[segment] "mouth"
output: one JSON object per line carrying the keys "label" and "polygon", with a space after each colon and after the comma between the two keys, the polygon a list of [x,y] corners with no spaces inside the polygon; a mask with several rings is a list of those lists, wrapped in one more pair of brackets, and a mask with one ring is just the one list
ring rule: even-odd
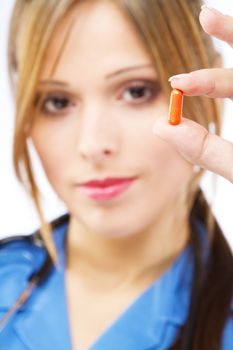
{"label": "mouth", "polygon": [[129,178],[108,178],[100,180],[92,180],[82,184],[78,185],[80,192],[84,195],[93,200],[98,201],[103,201],[110,200],[118,196],[124,192],[135,182],[136,178],[137,177],[131,177]]}

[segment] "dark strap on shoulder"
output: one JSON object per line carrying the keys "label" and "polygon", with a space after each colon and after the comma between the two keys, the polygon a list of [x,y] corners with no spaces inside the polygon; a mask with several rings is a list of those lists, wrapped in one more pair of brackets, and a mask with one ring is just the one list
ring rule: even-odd
{"label": "dark strap on shoulder", "polygon": [[[27,285],[25,289],[21,293],[16,301],[12,306],[6,313],[0,321],[0,333],[4,329],[11,318],[22,306],[30,297],[34,289],[44,282],[49,275],[53,268],[54,267],[53,262],[48,252],[45,247],[46,253],[45,258],[42,264],[39,269],[40,270],[35,271],[29,276]],[[36,231],[34,234],[26,236],[15,236],[3,239],[0,243],[8,243],[17,240],[28,240],[37,245],[44,245],[39,231]],[[69,220],[69,215],[66,214],[56,219],[51,223],[54,230],[56,228]]]}

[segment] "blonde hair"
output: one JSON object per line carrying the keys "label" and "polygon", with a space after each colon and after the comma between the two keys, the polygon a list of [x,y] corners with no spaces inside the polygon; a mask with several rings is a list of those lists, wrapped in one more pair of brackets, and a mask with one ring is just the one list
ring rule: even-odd
{"label": "blonde hair", "polygon": [[[47,248],[54,262],[57,263],[57,257],[51,234],[51,226],[45,221],[40,202],[40,194],[34,177],[27,144],[27,125],[29,128],[34,116],[33,103],[47,48],[55,30],[61,19],[76,5],[82,0],[39,0],[35,1],[17,0],[11,22],[9,41],[9,71],[16,102],[16,116],[14,138],[14,165],[17,176],[27,189],[32,197],[41,220],[41,232]],[[133,23],[138,34],[149,53],[152,61],[160,79],[164,92],[168,101],[170,93],[170,86],[168,82],[168,77],[175,74],[214,66],[218,57],[209,38],[201,29],[198,18],[201,2],[197,0],[117,0],[113,1],[125,12],[129,19]],[[193,119],[208,128],[209,123],[214,123],[216,127],[216,134],[220,133],[220,122],[215,101],[204,97],[196,97],[185,100],[184,115]],[[187,201],[188,208],[191,209],[195,195],[199,187],[199,183],[202,172],[195,175],[190,185]],[[52,75],[66,42],[72,23],[69,28],[64,39],[61,43],[60,50],[53,68],[50,74]],[[209,228],[213,222],[211,211],[209,211]]]}

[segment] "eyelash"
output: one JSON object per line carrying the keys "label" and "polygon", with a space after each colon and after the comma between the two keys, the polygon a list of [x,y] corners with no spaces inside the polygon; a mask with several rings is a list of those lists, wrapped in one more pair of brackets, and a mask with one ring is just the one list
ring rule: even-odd
{"label": "eyelash", "polygon": [[[67,110],[65,108],[76,105],[72,101],[72,99],[65,94],[60,92],[50,92],[41,100],[43,93],[39,93],[36,97],[35,102],[35,106],[39,106],[40,112],[46,115],[51,116],[64,116],[67,112],[63,112],[56,111],[51,112],[46,104],[52,102],[52,108],[54,108],[56,102],[61,106],[62,103],[65,107],[61,110]],[[145,91],[149,92],[149,96],[137,99],[131,99],[130,105],[137,105],[135,106],[143,105],[152,101],[158,96],[161,91],[161,87],[159,81],[148,81],[133,83],[126,88],[123,89],[123,93],[120,94],[121,96],[126,93],[130,93],[130,95],[136,92],[136,97],[138,92],[145,92]]]}

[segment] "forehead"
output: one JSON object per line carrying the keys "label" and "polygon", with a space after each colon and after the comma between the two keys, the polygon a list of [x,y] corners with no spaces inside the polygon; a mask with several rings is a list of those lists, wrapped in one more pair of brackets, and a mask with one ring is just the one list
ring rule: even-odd
{"label": "forehead", "polygon": [[56,74],[63,70],[66,66],[70,70],[76,70],[90,67],[88,69],[101,68],[107,72],[112,69],[118,68],[122,65],[139,64],[149,60],[148,54],[132,23],[127,16],[119,6],[111,1],[102,0],[96,1],[84,1],[77,5],[59,22],[53,35],[47,52],[43,71],[43,75],[47,75],[50,70],[51,66],[59,55],[59,63],[56,69]]}

